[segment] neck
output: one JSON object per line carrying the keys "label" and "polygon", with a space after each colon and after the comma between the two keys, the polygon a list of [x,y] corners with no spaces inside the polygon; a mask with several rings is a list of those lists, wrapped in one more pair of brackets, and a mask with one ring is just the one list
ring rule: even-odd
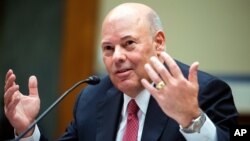
{"label": "neck", "polygon": [[132,98],[136,98],[139,94],[144,88],[139,88],[141,89],[137,89],[125,92],[125,94]]}

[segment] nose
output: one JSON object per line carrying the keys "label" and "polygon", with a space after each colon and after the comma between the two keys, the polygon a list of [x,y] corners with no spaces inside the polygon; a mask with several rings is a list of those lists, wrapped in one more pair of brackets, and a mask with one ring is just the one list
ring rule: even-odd
{"label": "nose", "polygon": [[120,64],[124,62],[125,62],[126,58],[125,51],[122,47],[118,46],[116,46],[113,54],[113,59],[115,63],[116,64]]}

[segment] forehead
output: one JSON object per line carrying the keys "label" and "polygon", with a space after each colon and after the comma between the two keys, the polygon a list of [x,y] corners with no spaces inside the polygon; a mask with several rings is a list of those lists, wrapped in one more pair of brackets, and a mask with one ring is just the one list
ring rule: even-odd
{"label": "forehead", "polygon": [[146,35],[149,33],[149,28],[148,23],[145,19],[145,17],[141,17],[137,15],[132,15],[126,14],[128,15],[124,15],[120,14],[123,16],[111,17],[109,18],[104,21],[102,29],[102,42],[109,41],[113,39],[126,39],[126,37],[133,37],[135,38],[139,36]]}

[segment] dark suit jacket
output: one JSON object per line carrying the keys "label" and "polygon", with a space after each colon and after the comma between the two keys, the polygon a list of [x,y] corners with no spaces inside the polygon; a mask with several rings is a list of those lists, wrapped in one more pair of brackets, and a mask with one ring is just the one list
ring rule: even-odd
{"label": "dark suit jacket", "polygon": [[[97,86],[89,86],[81,92],[75,105],[74,114],[74,119],[67,129],[64,135],[58,140],[69,140],[92,141],[115,141],[116,135],[119,125],[120,116],[123,103],[123,93],[114,87],[108,76],[105,76]],[[206,113],[216,126],[218,138],[219,141],[229,141],[229,129],[236,124],[236,117],[239,116],[235,107],[230,87],[225,83],[217,78],[206,73],[199,71],[198,75],[199,83],[199,104],[202,110]],[[177,122],[166,115],[163,112],[155,100],[151,97],[150,99],[142,135],[142,141],[183,141],[185,140],[183,136],[179,131],[179,126]],[[189,66],[183,64],[179,62],[177,62],[186,78],[188,74]]]}

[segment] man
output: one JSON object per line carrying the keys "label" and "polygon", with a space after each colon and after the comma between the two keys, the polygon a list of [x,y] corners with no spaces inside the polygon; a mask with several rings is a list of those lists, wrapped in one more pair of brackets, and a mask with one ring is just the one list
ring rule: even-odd
{"label": "man", "polygon": [[[102,26],[102,54],[104,63],[108,73],[101,81],[101,83],[95,86],[90,86],[81,92],[75,105],[74,114],[74,119],[67,129],[65,133],[60,139],[65,140],[97,141],[104,140],[110,141],[114,140],[133,141],[137,140],[148,141],[180,141],[185,140],[192,141],[196,140],[223,141],[229,140],[229,129],[236,124],[237,111],[235,107],[231,91],[228,85],[217,78],[198,70],[198,62],[194,62],[190,67],[172,59],[165,51],[165,34],[162,28],[159,16],[152,9],[145,5],[136,3],[125,3],[114,8],[106,17]],[[9,70],[6,75],[5,93],[4,95],[6,115],[15,129],[17,134],[20,133],[32,123],[37,115],[40,107],[40,102],[37,85],[37,80],[35,76],[31,76],[29,82],[29,96],[25,96],[20,93],[18,85],[15,82],[16,77],[12,70]],[[25,137],[29,139],[39,140],[40,135],[37,125],[36,128],[29,132]],[[130,113],[131,110],[136,113]]]}

